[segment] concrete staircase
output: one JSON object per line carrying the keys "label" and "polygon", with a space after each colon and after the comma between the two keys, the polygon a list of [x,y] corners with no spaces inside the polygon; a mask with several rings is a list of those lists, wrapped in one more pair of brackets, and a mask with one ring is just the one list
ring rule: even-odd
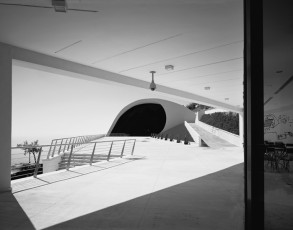
{"label": "concrete staircase", "polygon": [[209,147],[219,149],[225,147],[234,147],[236,146],[232,144],[223,139],[222,139],[215,135],[211,133],[200,127],[194,123],[188,123],[200,137]]}

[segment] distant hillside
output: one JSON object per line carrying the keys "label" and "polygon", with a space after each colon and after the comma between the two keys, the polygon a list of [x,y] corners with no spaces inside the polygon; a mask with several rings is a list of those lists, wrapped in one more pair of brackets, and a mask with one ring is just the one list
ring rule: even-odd
{"label": "distant hillside", "polygon": [[199,112],[197,111],[205,110],[213,108],[213,107],[208,106],[200,104],[194,103],[188,103],[190,104],[186,105],[187,108],[194,112]]}
{"label": "distant hillside", "polygon": [[201,117],[200,121],[201,121],[212,126],[219,128],[232,133],[239,135],[239,116],[237,113],[227,112],[229,113],[217,112],[215,113],[209,114],[205,114]]}

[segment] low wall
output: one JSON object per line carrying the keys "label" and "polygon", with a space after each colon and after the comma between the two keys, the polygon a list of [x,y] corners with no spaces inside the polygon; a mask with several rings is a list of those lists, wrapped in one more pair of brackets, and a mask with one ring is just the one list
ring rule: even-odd
{"label": "low wall", "polygon": [[217,136],[222,139],[226,140],[228,142],[237,146],[242,147],[242,142],[239,135],[234,134],[218,128],[212,126],[202,122],[198,120],[196,120],[196,124],[200,127],[216,136]]}
{"label": "low wall", "polygon": [[46,173],[56,171],[59,169],[59,163],[61,162],[61,158],[63,154],[59,154],[61,155],[58,155],[48,159],[42,159],[43,167],[43,173]]}
{"label": "low wall", "polygon": [[188,124],[189,123],[185,121],[184,124],[186,129],[192,137],[192,138],[197,146],[201,146],[201,140],[200,135]]}

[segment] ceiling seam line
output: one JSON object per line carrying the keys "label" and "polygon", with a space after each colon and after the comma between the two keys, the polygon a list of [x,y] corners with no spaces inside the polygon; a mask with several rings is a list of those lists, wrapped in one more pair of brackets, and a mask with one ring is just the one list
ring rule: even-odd
{"label": "ceiling seam line", "polygon": [[58,50],[53,53],[58,53],[73,46],[76,45],[76,44],[81,42],[83,40],[80,40],[64,47],[59,50]]}
{"label": "ceiling seam line", "polygon": [[239,40],[239,41],[232,42],[230,43],[217,46],[203,50],[201,50],[193,52],[179,56],[166,59],[151,63],[144,65],[139,66],[132,68],[120,71],[117,73],[121,73],[129,71],[135,69],[151,65],[167,61],[176,59],[187,56],[192,55],[198,53],[200,53],[215,49],[222,47],[228,46],[234,44],[240,43],[244,41],[243,40]]}
{"label": "ceiling seam line", "polygon": [[127,53],[143,48],[144,48],[151,45],[159,43],[163,41],[165,41],[173,38],[179,36],[180,36],[184,33],[179,33],[181,34],[178,34],[162,39],[158,41],[154,42],[138,47],[131,50],[126,51],[112,56],[99,60],[93,62],[90,64],[94,64],[102,62],[106,60],[111,59],[115,57],[120,56]]}
{"label": "ceiling seam line", "polygon": [[[207,84],[218,83],[228,81],[243,79],[240,77],[238,78],[234,78],[218,81],[209,82],[203,83],[199,83],[189,84],[189,86],[192,85],[202,85]],[[160,84],[161,84],[161,82],[157,82]]]}
{"label": "ceiling seam line", "polygon": [[179,72],[188,70],[198,68],[207,66],[216,64],[220,63],[227,62],[235,60],[243,59],[243,57],[237,57],[239,58],[234,58],[221,61],[210,63],[202,65],[191,67],[184,69],[180,69],[182,70],[175,71],[171,73],[159,74],[156,76],[162,76],[171,74]]}
{"label": "ceiling seam line", "polygon": [[167,83],[179,81],[188,81],[192,79],[192,80],[196,80],[196,79],[204,77],[211,76],[219,75],[227,73],[238,72],[243,71],[243,69],[240,69],[236,70],[222,72],[219,72],[217,73],[204,75],[196,76],[189,78],[179,79],[181,80],[165,81],[159,83]]}

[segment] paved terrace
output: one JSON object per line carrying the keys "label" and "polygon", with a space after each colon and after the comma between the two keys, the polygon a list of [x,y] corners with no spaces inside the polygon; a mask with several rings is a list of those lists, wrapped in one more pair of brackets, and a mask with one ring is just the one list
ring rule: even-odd
{"label": "paved terrace", "polygon": [[2,229],[139,229],[176,229],[180,230],[197,229],[217,229],[230,230],[244,229],[244,203],[243,154],[242,149],[236,147],[221,149],[201,148],[194,145],[186,145],[150,138],[137,138],[134,155],[132,159],[125,157],[117,163],[110,162],[111,167],[100,166],[104,170],[93,170],[89,168],[99,168],[100,165],[77,167],[68,173],[81,171],[80,176],[66,179],[53,183],[48,183],[42,186],[18,192],[0,194],[0,220]]}

